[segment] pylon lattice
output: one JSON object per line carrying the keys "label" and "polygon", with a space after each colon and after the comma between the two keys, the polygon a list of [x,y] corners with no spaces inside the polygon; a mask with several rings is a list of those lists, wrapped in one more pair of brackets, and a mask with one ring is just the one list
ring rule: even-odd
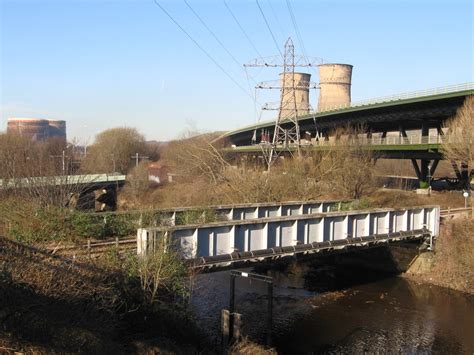
{"label": "pylon lattice", "polygon": [[[262,152],[269,169],[282,151],[288,151],[292,155],[294,150],[299,157],[301,154],[300,130],[298,120],[299,110],[303,109],[308,110],[299,106],[296,100],[296,90],[302,87],[301,82],[296,82],[295,73],[295,67],[309,67],[314,66],[315,60],[311,61],[306,59],[306,64],[303,64],[300,56],[296,57],[293,42],[290,36],[286,42],[284,48],[283,64],[269,64],[265,62],[260,63],[256,59],[255,63],[245,65],[251,67],[279,67],[283,67],[280,83],[280,99],[278,111],[278,117],[276,118],[273,135],[271,143],[266,140],[260,144]],[[310,82],[302,85],[308,89]],[[262,84],[256,87],[259,88],[265,88]],[[275,88],[276,87],[272,86],[267,88]]]}

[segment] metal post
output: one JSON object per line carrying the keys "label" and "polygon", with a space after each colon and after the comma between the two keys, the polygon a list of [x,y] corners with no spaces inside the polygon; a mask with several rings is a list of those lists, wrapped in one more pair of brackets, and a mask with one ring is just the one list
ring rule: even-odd
{"label": "metal post", "polygon": [[65,174],[65,152],[63,149],[62,154],[62,172],[64,176]]}
{"label": "metal post", "polygon": [[235,305],[235,282],[236,276],[231,273],[230,278],[230,289],[229,310],[229,334],[233,334],[233,328]]}
{"label": "metal post", "polygon": [[268,295],[268,300],[267,321],[267,346],[271,346],[272,326],[272,319],[273,299],[273,282],[269,282],[267,285]]}

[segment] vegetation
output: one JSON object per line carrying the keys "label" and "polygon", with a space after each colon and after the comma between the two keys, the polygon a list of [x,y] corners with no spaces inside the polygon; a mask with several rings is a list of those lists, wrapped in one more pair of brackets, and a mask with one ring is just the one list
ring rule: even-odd
{"label": "vegetation", "polygon": [[[237,163],[231,157],[221,153],[218,146],[206,134],[188,138],[169,144],[163,152],[163,158],[166,165],[171,167],[178,177],[177,183],[168,185],[143,198],[144,203],[163,206],[227,204],[233,203],[270,202],[289,200],[307,200],[325,197],[359,198],[371,191],[374,172],[371,154],[356,145],[344,144],[358,132],[347,129],[340,132],[341,139],[331,149],[315,152],[308,149],[301,158],[293,159],[280,158],[272,167],[270,175],[262,164],[258,164],[251,156]],[[212,194],[206,193],[212,190]]]}
{"label": "vegetation", "polygon": [[276,350],[272,348],[267,348],[253,342],[245,337],[239,341],[234,343],[229,350],[229,355],[271,355],[278,354]]}
{"label": "vegetation", "polygon": [[[172,253],[163,253],[159,250],[152,260],[143,262],[132,255],[119,259],[82,263],[45,253],[40,250],[1,238],[0,245],[0,319],[1,324],[0,337],[1,350],[56,353],[73,352],[95,353],[99,352],[116,353],[130,352],[135,353],[153,350],[180,352],[197,352],[202,339],[189,312],[183,304],[187,277],[186,270]],[[147,274],[153,275],[153,297],[148,293],[149,289],[140,280]],[[172,273],[156,266],[166,258],[167,265],[173,265]]]}
{"label": "vegetation", "polygon": [[447,159],[467,165],[471,169],[470,175],[474,175],[474,105],[474,96],[468,96],[465,100],[464,104],[458,111],[454,117],[447,122],[446,126],[449,130],[447,136],[448,140],[443,146],[443,154]]}
{"label": "vegetation", "polygon": [[155,152],[148,149],[144,136],[133,128],[114,128],[103,131],[97,135],[94,143],[87,149],[87,155],[81,164],[81,168],[84,172],[91,173],[106,173],[119,172],[125,174],[135,165],[135,161],[131,157],[138,153],[141,156],[146,156],[152,160],[158,157],[148,155]]}
{"label": "vegetation", "polygon": [[408,276],[423,282],[427,282],[473,294],[474,290],[474,222],[473,218],[462,218],[448,222],[442,229],[441,234],[436,243],[434,255],[431,260],[431,266],[427,271],[417,274]]}
{"label": "vegetation", "polygon": [[44,142],[35,142],[28,138],[14,133],[0,133],[0,179],[8,180],[18,178],[37,176],[53,176],[62,174],[62,152],[65,151],[65,169],[68,173],[74,170],[72,162],[72,146],[68,145],[61,139],[51,138]]}

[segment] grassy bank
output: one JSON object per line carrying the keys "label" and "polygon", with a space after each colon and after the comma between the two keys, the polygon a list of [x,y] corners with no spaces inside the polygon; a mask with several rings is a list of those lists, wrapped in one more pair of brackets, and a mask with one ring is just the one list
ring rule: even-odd
{"label": "grassy bank", "polygon": [[[136,274],[137,264],[127,258],[121,262],[95,262],[81,263],[45,253],[38,249],[3,238],[0,241],[0,321],[0,351],[60,353],[136,353],[170,351],[174,353],[198,353],[205,348],[202,337],[185,305],[183,296],[175,282],[169,282],[172,277],[183,279],[183,274],[175,270],[158,270],[162,273],[157,275],[156,269],[149,268],[155,276],[162,277],[154,279],[159,286],[154,294],[148,279]],[[174,264],[169,260],[164,260],[167,265]]]}
{"label": "grassy bank", "polygon": [[469,219],[465,218],[451,221],[442,226],[440,236],[435,244],[435,253],[425,253],[420,256],[421,260],[416,262],[413,266],[406,274],[406,276],[417,281],[429,283],[469,293],[474,294],[474,219]]}

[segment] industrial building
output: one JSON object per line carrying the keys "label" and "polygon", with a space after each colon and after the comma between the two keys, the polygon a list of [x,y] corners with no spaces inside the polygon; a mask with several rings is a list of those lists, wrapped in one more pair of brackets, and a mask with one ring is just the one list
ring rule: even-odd
{"label": "industrial building", "polygon": [[49,138],[58,138],[66,140],[66,121],[62,120],[53,120],[33,118],[9,118],[7,125],[7,132],[21,134],[19,135],[30,137],[34,141],[43,141]]}

